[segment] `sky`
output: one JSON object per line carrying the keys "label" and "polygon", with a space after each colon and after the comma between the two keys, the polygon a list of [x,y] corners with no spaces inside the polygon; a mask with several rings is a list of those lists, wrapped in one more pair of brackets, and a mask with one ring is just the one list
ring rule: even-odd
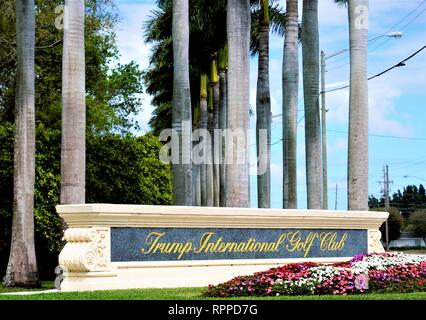
{"label": "sky", "polygon": [[[392,193],[409,184],[426,184],[426,49],[406,62],[406,66],[397,68],[381,76],[369,81],[369,193],[379,198],[383,185],[378,182],[383,180],[383,165],[389,165],[389,177],[392,182],[390,189]],[[376,75],[410,56],[426,44],[426,0],[370,0],[369,40],[368,69],[369,76]],[[327,109],[328,195],[329,209],[347,210],[347,144],[349,89],[345,89],[327,93],[326,98]],[[135,60],[143,70],[149,66],[150,47],[144,43],[142,26],[156,6],[154,0],[115,0],[121,20],[116,29],[122,64]],[[320,48],[328,55],[349,47],[349,34],[346,8],[335,5],[334,0],[319,0],[319,11]],[[282,95],[281,80],[283,39],[271,33],[270,44],[270,82],[272,115],[282,115]],[[306,198],[306,188],[303,107],[303,93],[302,76],[300,75],[299,95],[298,162],[298,208],[303,209],[307,207]],[[326,75],[326,90],[340,87],[349,83],[349,54],[345,52],[327,60]],[[282,143],[277,143],[271,146],[271,207],[282,208]],[[153,109],[150,103],[150,96],[142,93],[143,105],[142,112],[136,116],[144,132],[149,131],[148,123]],[[250,105],[255,109],[257,70],[257,56],[250,61]],[[282,134],[282,120],[280,116],[272,119],[272,143],[279,142]],[[257,207],[257,196],[256,175],[251,175],[251,207]],[[382,36],[393,31],[403,32],[403,36],[399,39]],[[253,136],[250,151],[254,161],[255,141]],[[255,128],[255,115],[251,121],[251,129]],[[281,4],[285,9],[285,0],[280,0]],[[299,5],[301,12],[302,0]]]}

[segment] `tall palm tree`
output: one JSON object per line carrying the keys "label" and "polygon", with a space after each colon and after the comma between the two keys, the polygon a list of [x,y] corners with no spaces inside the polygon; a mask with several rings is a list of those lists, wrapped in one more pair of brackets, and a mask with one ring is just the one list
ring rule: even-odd
{"label": "tall palm tree", "polygon": [[[219,85],[219,119],[218,128],[222,130],[227,128],[227,61],[228,57],[227,48],[227,44],[219,50],[218,59]],[[220,172],[219,187],[220,193],[219,198],[220,206],[225,208],[226,204],[226,172],[225,157],[226,143],[224,138],[222,135],[222,147],[220,151]]]}
{"label": "tall palm tree", "polygon": [[[226,147],[227,170],[226,179],[227,188],[226,193],[226,205],[229,207],[247,207],[250,205],[249,192],[249,165],[248,140],[247,133],[249,126],[249,61],[250,39],[250,0],[228,0],[227,5],[227,31],[228,53],[228,113],[227,126],[228,130],[240,130],[244,143],[238,146],[228,135]],[[240,157],[243,161],[236,161]]]}
{"label": "tall palm tree", "polygon": [[66,0],[65,5],[63,55],[62,78],[62,137],[61,160],[61,204],[74,204],[85,203],[86,138],[85,74],[84,25],[85,5],[84,0]]}
{"label": "tall palm tree", "polygon": [[[208,126],[208,104],[207,99],[208,95],[207,90],[207,74],[201,74],[200,79],[200,129],[206,131]],[[207,186],[207,177],[208,179],[207,168],[208,152],[205,147],[202,152],[203,152],[203,159],[204,159],[203,163],[199,165],[200,171],[201,206],[207,206],[209,203],[209,194]],[[204,144],[206,147],[206,143],[204,140]]]}
{"label": "tall palm tree", "polygon": [[348,12],[349,16],[350,48],[350,90],[349,113],[349,134],[348,157],[348,210],[368,210],[368,87],[367,72],[368,24],[368,16],[369,0],[349,0]]}
{"label": "tall palm tree", "polygon": [[[191,130],[184,130],[185,123],[190,127],[192,123],[190,86],[189,73],[189,9],[188,0],[173,0],[172,29],[173,51],[173,96],[172,119],[172,127],[178,134],[179,141],[172,144],[179,146],[179,163],[173,165],[174,197],[174,205],[185,205],[189,206],[193,204],[192,185],[192,138]],[[176,153],[176,150],[171,151]]]}
{"label": "tall palm tree", "polygon": [[303,68],[303,78],[305,113],[305,137],[306,159],[307,197],[308,209],[322,209],[322,189],[321,144],[320,118],[319,107],[319,41],[318,18],[318,0],[303,0],[302,27],[302,46]]}
{"label": "tall palm tree", "polygon": [[298,0],[286,0],[286,22],[284,46],[283,57],[283,84],[282,88],[283,100],[283,170],[283,208],[297,208],[297,164],[296,160],[297,152],[297,121],[298,99],[299,65],[298,67],[298,38],[299,34],[298,17]]}
{"label": "tall palm tree", "polygon": [[35,173],[35,77],[34,65],[35,27],[35,5],[34,0],[16,0],[17,67],[17,85],[15,105],[16,111],[15,143],[14,150],[14,197],[11,246],[9,260],[3,284],[8,287],[18,286],[31,287],[39,285],[34,239],[34,195]]}
{"label": "tall palm tree", "polygon": [[[256,108],[257,122],[256,120],[257,155],[259,164],[258,167],[257,183],[258,205],[259,208],[270,208],[270,179],[271,181],[270,172],[271,124],[271,108],[269,82],[269,0],[259,0],[260,9],[259,16],[259,30],[258,63],[257,95],[256,100]],[[260,139],[260,130],[266,130],[266,145]]]}
{"label": "tall palm tree", "polygon": [[205,145],[206,147],[206,156],[207,154],[206,161],[206,181],[207,201],[206,206],[210,207],[214,207],[214,200],[215,192],[214,179],[213,146],[214,141],[213,137],[214,127],[214,122],[213,99],[213,93],[212,86],[208,86],[207,93],[208,91],[208,100],[207,104],[208,108],[207,117],[207,129],[209,134],[209,138]]}
{"label": "tall palm tree", "polygon": [[213,156],[213,185],[214,189],[213,204],[216,208],[220,206],[220,176],[219,161],[220,157],[219,148],[220,145],[215,134],[215,130],[219,129],[219,115],[220,93],[219,80],[217,62],[217,57],[216,53],[212,55],[210,69],[211,73],[210,77],[212,94],[213,108],[212,131],[212,136],[211,134],[213,149],[212,148]]}

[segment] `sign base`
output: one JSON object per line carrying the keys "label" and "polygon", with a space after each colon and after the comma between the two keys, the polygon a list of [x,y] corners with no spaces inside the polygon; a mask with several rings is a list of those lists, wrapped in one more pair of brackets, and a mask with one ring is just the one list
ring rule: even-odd
{"label": "sign base", "polygon": [[82,291],[143,288],[197,287],[220,283],[242,275],[248,275],[285,264],[309,261],[321,263],[330,263],[346,261],[359,253],[384,252],[380,240],[381,234],[378,229],[388,216],[386,212],[376,212],[228,208],[93,204],[57,206],[57,211],[69,226],[65,233],[66,244],[59,257],[59,263],[64,270],[61,291]]}

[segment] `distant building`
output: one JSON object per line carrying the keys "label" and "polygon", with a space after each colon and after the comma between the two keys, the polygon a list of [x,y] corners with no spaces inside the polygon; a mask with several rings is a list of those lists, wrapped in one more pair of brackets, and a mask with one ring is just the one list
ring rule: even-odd
{"label": "distant building", "polygon": [[415,236],[413,232],[409,231],[402,231],[401,234],[400,238],[396,240],[392,240],[389,244],[390,249],[391,248],[414,248],[426,247],[426,244],[422,238]]}

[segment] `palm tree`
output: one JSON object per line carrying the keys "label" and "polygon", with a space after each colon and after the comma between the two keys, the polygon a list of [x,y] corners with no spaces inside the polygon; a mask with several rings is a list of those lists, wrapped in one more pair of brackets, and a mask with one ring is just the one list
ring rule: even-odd
{"label": "palm tree", "polygon": [[[226,182],[227,186],[226,195],[226,206],[231,207],[248,207],[250,203],[249,196],[249,166],[247,130],[249,127],[249,61],[250,39],[250,0],[228,0],[227,7],[227,32],[228,54],[228,88],[227,92],[228,98],[227,129],[236,132],[238,129],[244,136],[244,141],[243,145],[236,145],[229,135],[226,140],[227,144],[226,151],[227,167]],[[240,157],[243,161],[236,161]]]}
{"label": "palm tree", "polygon": [[213,109],[212,130],[212,136],[211,134],[213,149],[212,148],[213,156],[213,185],[214,189],[213,204],[216,208],[220,206],[220,176],[219,161],[220,157],[219,148],[220,145],[218,140],[216,138],[215,132],[219,127],[219,115],[220,93],[219,80],[217,62],[217,57],[216,53],[212,55],[210,71],[211,71],[210,81],[212,94]]}
{"label": "palm tree", "polygon": [[26,287],[33,287],[39,285],[34,239],[34,195],[35,173],[35,75],[34,67],[35,27],[35,5],[34,0],[16,0],[17,65],[17,85],[15,105],[16,109],[16,119],[14,157],[14,198],[12,228],[11,249],[4,282],[5,287],[21,286]]}
{"label": "palm tree", "polygon": [[369,4],[368,0],[349,0],[349,5],[348,9],[349,17],[350,45],[350,90],[349,113],[349,134],[348,157],[348,210],[368,210],[368,91],[367,68],[368,28],[368,12]]}
{"label": "palm tree", "polygon": [[[207,88],[207,74],[201,74],[200,79],[200,129],[207,130],[208,122],[208,108],[207,95],[208,97]],[[207,206],[209,202],[208,198],[209,196],[207,189],[207,167],[208,153],[205,147],[202,152],[203,152],[203,159],[204,159],[203,163],[199,165],[200,170],[201,198],[201,206]],[[206,142],[203,143],[206,145]]]}
{"label": "palm tree", "polygon": [[[271,108],[269,82],[269,0],[259,0],[260,9],[259,16],[259,31],[258,64],[257,94],[256,101],[256,113],[257,117],[256,128],[258,166],[257,184],[258,204],[259,208],[270,208],[270,170],[271,126]],[[266,130],[266,146],[260,139],[260,130]]]}
{"label": "palm tree", "polygon": [[287,0],[286,5],[286,22],[284,46],[283,57],[283,84],[282,88],[283,92],[283,177],[283,208],[297,208],[297,164],[296,160],[297,152],[297,120],[298,98],[299,67],[298,64],[298,38],[299,34],[298,15],[298,0]]}
{"label": "palm tree", "polygon": [[[191,130],[184,130],[185,123],[190,126],[192,124],[190,87],[189,74],[189,9],[188,0],[173,0],[172,36],[173,42],[173,96],[172,119],[172,129],[178,133],[179,141],[172,144],[179,146],[179,163],[173,165],[174,197],[174,205],[185,205],[189,206],[193,204],[192,185],[192,138]],[[176,153],[176,150],[171,151]]]}
{"label": "palm tree", "polygon": [[302,45],[303,67],[303,78],[305,113],[305,142],[306,154],[307,204],[309,209],[322,209],[322,189],[321,144],[320,118],[319,107],[319,41],[318,18],[318,0],[303,0],[302,27]]}
{"label": "palm tree", "polygon": [[214,205],[215,188],[214,183],[214,174],[213,151],[213,145],[214,141],[213,137],[214,127],[213,97],[213,93],[212,86],[209,86],[207,90],[208,94],[207,95],[208,99],[207,106],[207,129],[209,134],[209,138],[206,142],[205,146],[207,147],[205,151],[207,156],[205,157],[206,163],[206,181],[207,201],[206,206],[213,207]]}
{"label": "palm tree", "polygon": [[[222,130],[226,129],[227,123],[227,61],[228,57],[227,48],[227,44],[219,50],[218,61],[219,83],[219,121],[218,128]],[[226,171],[225,158],[226,144],[225,137],[222,136],[222,147],[220,151],[220,194],[219,198],[221,207],[226,207]]]}
{"label": "palm tree", "polygon": [[61,159],[61,204],[74,204],[85,203],[85,182],[86,160],[86,132],[85,77],[84,23],[85,7],[84,0],[65,0],[65,8],[63,54],[62,79],[62,136]]}

